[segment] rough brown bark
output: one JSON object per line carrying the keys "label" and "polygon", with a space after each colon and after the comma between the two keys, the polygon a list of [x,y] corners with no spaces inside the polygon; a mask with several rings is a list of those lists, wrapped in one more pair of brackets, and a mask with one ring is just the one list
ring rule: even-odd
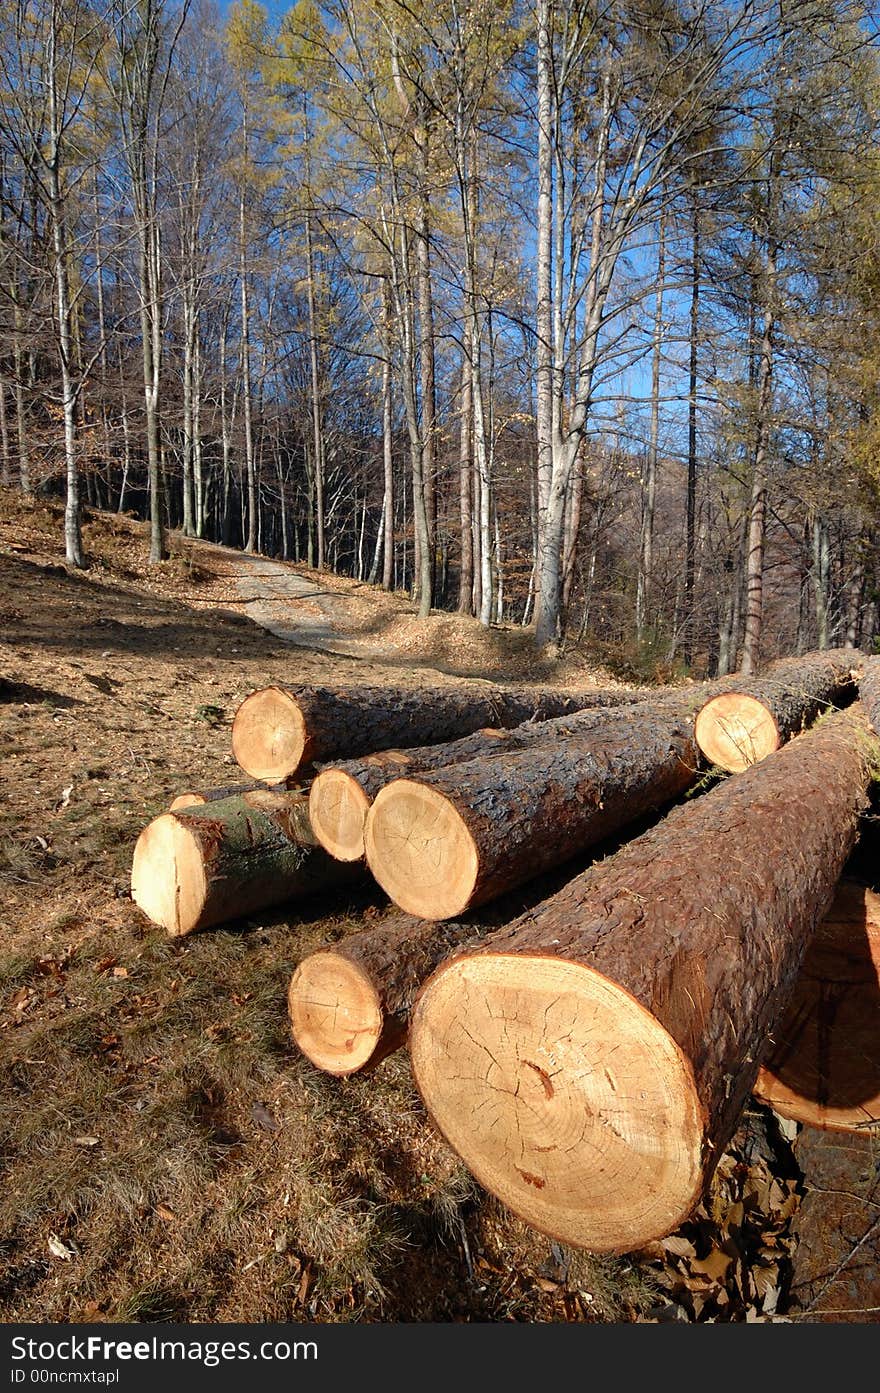
{"label": "rough brown bark", "polygon": [[811,934],[826,910],[856,835],[869,781],[868,760],[874,742],[860,708],[827,717],[814,731],[701,798],[676,809],[661,823],[484,942],[442,964],[423,987],[412,1016],[410,1044],[416,1081],[437,1124],[483,1185],[534,1226],[566,1242],[597,1251],[626,1251],[675,1230],[692,1211],[735,1127],[767,1042],[794,986]]}
{"label": "rough brown bark", "polygon": [[293,974],[287,996],[293,1039],[314,1065],[335,1075],[346,1075],[373,1067],[405,1042],[410,1012],[421,985],[446,955],[479,937],[482,931],[472,924],[428,922],[405,915],[396,915],[376,927],[352,935],[335,945],[304,958]]}
{"label": "rough brown bark", "polygon": [[880,735],[880,657],[870,657],[863,659],[859,679],[859,697],[864,708],[869,721],[876,733]]}
{"label": "rough brown bark", "polygon": [[813,653],[772,663],[761,677],[742,677],[725,680],[720,691],[708,700],[697,715],[696,736],[702,753],[708,761],[730,772],[738,772],[764,758],[808,725],[832,705],[844,705],[855,698],[858,690],[853,678],[860,656],[852,650],[841,649]]}
{"label": "rough brown bark", "polygon": [[132,869],[132,897],[149,919],[179,936],[351,881],[353,868],[341,867],[317,845],[309,825],[306,797],[300,792],[257,791],[158,817],[143,830],[135,847]]}
{"label": "rough brown bark", "polygon": [[[386,785],[399,778],[510,753],[529,747],[538,742],[601,729],[605,719],[605,707],[574,712],[543,721],[528,721],[509,729],[487,728],[453,741],[397,750],[391,749],[323,768],[311,784],[309,811],[313,830],[320,844],[333,856],[344,861],[358,860],[364,856],[364,825],[371,803]],[[688,702],[693,700],[692,690],[681,693],[682,710],[690,709]]]}
{"label": "rough brown bark", "polygon": [[232,751],[239,765],[255,779],[275,783],[292,779],[302,766],[316,762],[359,755],[394,747],[446,742],[489,726],[512,727],[529,720],[542,720],[584,709],[625,704],[639,698],[642,692],[621,689],[566,692],[536,688],[504,688],[487,685],[464,688],[416,689],[362,686],[349,689],[311,686],[295,688],[267,687],[251,694],[237,710],[232,729]]}
{"label": "rough brown bark", "polygon": [[863,885],[844,880],[838,887],[833,904],[811,940],[791,1000],[776,1029],[753,1091],[757,1097],[786,1117],[825,1130],[862,1133],[880,1122],[880,896]]}
{"label": "rough brown bark", "polygon": [[552,730],[548,738],[513,752],[395,780],[380,791],[367,815],[364,832],[366,859],[376,880],[402,910],[433,920],[458,916],[574,856],[636,818],[672,800],[693,782],[699,763],[691,716],[675,701],[637,704],[603,714],[602,721]]}

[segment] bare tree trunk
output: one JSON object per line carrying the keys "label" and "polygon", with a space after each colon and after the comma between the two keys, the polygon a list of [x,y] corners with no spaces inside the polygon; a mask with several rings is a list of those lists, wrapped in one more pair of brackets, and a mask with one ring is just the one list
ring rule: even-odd
{"label": "bare tree trunk", "polygon": [[746,590],[745,556],[750,520],[749,512],[744,512],[742,520],[739,553],[740,564],[735,573],[735,581],[732,592],[733,601],[731,623],[732,647],[730,672],[734,670],[743,639],[744,617]]}
{"label": "bare tree trunk", "polygon": [[202,538],[204,534],[205,520],[205,489],[204,485],[201,430],[201,399],[202,385],[201,362],[201,348],[199,328],[199,315],[196,309],[193,349],[192,404],[193,467],[195,528],[196,537]]}
{"label": "bare tree trunk", "polygon": [[383,501],[370,570],[368,576],[368,582],[371,586],[376,584],[378,577],[380,560],[382,559],[386,509],[386,501],[383,496]]}
{"label": "bare tree trunk", "polygon": [[[241,350],[242,392],[247,490],[247,532],[244,549],[247,553],[253,553],[257,544],[257,490],[253,440],[249,305],[249,276],[247,262],[247,247],[245,201],[245,191],[242,185],[239,200],[239,269],[242,323],[241,328]],[[247,159],[247,124],[245,119],[244,145]]]}
{"label": "bare tree trunk", "polygon": [[321,415],[320,381],[318,355],[314,252],[312,234],[311,209],[308,209],[305,222],[307,261],[307,292],[309,323],[312,429],[313,436],[314,496],[314,508],[316,524],[317,569],[322,570],[325,564],[324,470],[324,448]]}
{"label": "bare tree trunk", "polygon": [[537,497],[537,477],[535,471],[529,474],[529,515],[531,539],[531,565],[526,599],[521,622],[522,627],[527,627],[531,621],[532,611],[534,603],[536,575],[537,571],[539,550]]}
{"label": "bare tree trunk", "polygon": [[108,407],[107,339],[103,271],[104,258],[100,230],[100,213],[97,170],[95,170],[93,185],[94,194],[93,201],[95,245],[95,276],[99,342],[99,360],[101,379],[101,415],[103,430],[103,441],[105,464],[107,471],[108,499],[109,501],[111,452]]}
{"label": "bare tree trunk", "polygon": [[474,437],[475,457],[480,487],[479,525],[480,541],[480,578],[481,600],[478,616],[482,625],[488,628],[492,617],[491,524],[491,484],[489,472],[480,363],[480,351],[479,328],[475,316],[471,326],[471,372],[474,418]]}
{"label": "bare tree trunk", "polygon": [[[477,306],[477,254],[478,218],[476,176],[476,141],[473,134],[466,141],[459,117],[457,145],[465,246],[465,293],[473,417],[473,437],[475,479],[479,481],[479,508],[475,511],[479,533],[480,605],[474,609],[482,625],[489,627],[492,617],[491,526],[491,485],[482,380],[482,327]],[[474,554],[474,570],[476,574],[478,555]]]}
{"label": "bare tree trunk", "polygon": [[[742,674],[751,675],[756,671],[760,660],[760,648],[763,625],[763,591],[767,501],[767,464],[770,440],[773,386],[774,310],[777,252],[776,244],[771,239],[767,250],[764,318],[758,377],[758,412],[746,563],[746,618],[741,669]],[[771,187],[776,177],[771,163]]]}
{"label": "bare tree trunk", "polygon": [[24,388],[24,367],[22,347],[22,312],[18,294],[16,293],[14,309],[13,355],[15,379],[15,396],[19,475],[19,485],[23,493],[27,494],[31,493],[30,462],[27,416]]}
{"label": "bare tree trunk", "polygon": [[700,231],[697,195],[694,190],[692,212],[692,242],[688,419],[688,445],[684,608],[683,654],[686,663],[689,667],[693,661],[695,618],[694,610],[695,542],[697,447],[697,386],[700,274]]}
{"label": "bare tree trunk", "polygon": [[644,639],[652,596],[654,524],[659,436],[659,410],[665,271],[665,215],[661,213],[659,224],[657,279],[653,333],[651,404],[649,441],[642,484],[643,490],[639,567],[637,583],[636,610],[636,626],[638,639]]}
{"label": "bare tree trunk", "polygon": [[858,648],[861,634],[861,622],[865,591],[865,571],[860,548],[859,554],[848,588],[848,601],[846,619],[845,646],[849,648]]}
{"label": "bare tree trunk", "polygon": [[131,462],[131,435],[122,348],[121,342],[119,348],[119,369],[123,439],[123,470],[117,507],[117,513],[123,513],[125,497]]}
{"label": "bare tree trunk", "polygon": [[66,499],[64,523],[66,561],[71,565],[82,568],[85,564],[81,533],[81,517],[75,419],[77,396],[71,371],[72,353],[71,317],[67,259],[65,213],[60,174],[61,146],[61,125],[58,107],[58,64],[57,43],[60,18],[57,5],[53,4],[51,12],[48,61],[49,141],[48,173],[49,177],[49,203],[54,269],[59,355],[61,373],[66,475]]}
{"label": "bare tree trunk", "polygon": [[817,634],[817,647],[821,650],[829,647],[830,573],[830,544],[827,526],[821,517],[816,516],[812,524],[812,544],[813,554],[812,577],[816,612]]}
{"label": "bare tree trunk", "polygon": [[471,510],[472,527],[471,532],[472,553],[474,558],[473,573],[472,612],[477,617],[482,611],[482,550],[479,520],[481,513],[481,480],[479,470],[475,467],[472,472],[473,500]]}
{"label": "bare tree trunk", "polygon": [[393,587],[394,547],[394,509],[392,355],[390,291],[387,278],[383,282],[383,461],[384,481],[383,504],[383,524],[384,530],[382,587],[389,592]]}
{"label": "bare tree trunk", "polygon": [[159,428],[159,357],[161,350],[158,247],[159,230],[152,220],[143,230],[143,243],[140,250],[141,327],[150,510],[150,564],[161,562],[165,555]]}
{"label": "bare tree trunk", "polygon": [[222,499],[220,525],[220,539],[225,546],[230,543],[231,531],[230,499],[232,478],[231,461],[231,441],[235,410],[235,399],[233,399],[231,413],[228,409],[227,354],[228,330],[228,308],[224,316],[220,341],[219,357],[220,377],[220,414],[222,457]]}
{"label": "bare tree trunk", "polygon": [[193,500],[193,448],[192,393],[193,351],[192,308],[187,290],[184,295],[183,313],[184,325],[183,396],[182,525],[184,535],[190,537],[194,535]]}
{"label": "bare tree trunk", "polygon": [[[737,574],[736,580],[731,579],[723,599],[723,608],[719,605],[718,657],[716,675],[720,677],[730,673],[734,664],[735,655],[732,656],[734,591],[739,585],[739,578]],[[724,562],[725,572],[732,577],[735,570],[735,563],[729,559]]]}
{"label": "bare tree trunk", "polygon": [[562,600],[564,611],[568,608],[573,587],[578,541],[580,530],[585,464],[581,447],[570,481],[566,501],[564,536]]}
{"label": "bare tree trunk", "polygon": [[[418,604],[418,617],[425,618],[430,612],[433,596],[423,469],[422,440],[418,410],[416,372],[416,336],[409,234],[405,221],[401,221],[395,244],[397,253],[393,284],[398,322],[401,335],[401,377],[411,465],[415,568],[412,587]],[[406,506],[404,493],[404,518]],[[404,555],[404,576],[406,570]]]}
{"label": "bare tree trunk", "polygon": [[498,514],[498,509],[496,504],[494,519],[495,549],[495,623],[499,624],[503,623],[504,601],[503,562],[503,547]]}
{"label": "bare tree trunk", "polygon": [[544,515],[548,504],[553,467],[552,406],[553,330],[551,285],[552,269],[552,139],[553,110],[550,26],[550,0],[537,0],[536,10],[537,32],[537,141],[538,189],[536,251],[537,296],[536,401],[538,516],[539,555],[542,544]]}
{"label": "bare tree trunk", "polygon": [[[592,400],[593,384],[601,324],[614,270],[616,251],[610,249],[601,256],[605,213],[605,186],[609,139],[612,120],[612,99],[610,74],[606,66],[602,87],[602,107],[597,135],[593,206],[591,222],[591,271],[587,290],[576,389],[565,432],[563,430],[565,377],[560,360],[562,344],[554,345],[553,386],[552,474],[541,536],[536,599],[535,641],[539,647],[558,639],[563,622],[562,605],[563,558],[566,498],[580,447],[585,434]],[[623,231],[620,227],[614,234],[613,245],[622,247]]]}
{"label": "bare tree trunk", "polygon": [[474,561],[472,530],[471,489],[472,462],[471,453],[472,425],[472,387],[469,354],[464,349],[462,357],[459,454],[460,564],[459,597],[458,607],[459,613],[472,614]]}
{"label": "bare tree trunk", "polygon": [[437,519],[436,458],[436,397],[433,301],[431,279],[427,190],[429,186],[428,151],[427,133],[423,131],[420,147],[422,174],[416,256],[419,323],[419,361],[422,419],[422,461],[427,519],[432,591],[436,592],[436,541]]}
{"label": "bare tree trunk", "polygon": [[8,425],[7,410],[6,387],[4,379],[0,376],[0,484],[7,487],[11,481],[11,460]]}

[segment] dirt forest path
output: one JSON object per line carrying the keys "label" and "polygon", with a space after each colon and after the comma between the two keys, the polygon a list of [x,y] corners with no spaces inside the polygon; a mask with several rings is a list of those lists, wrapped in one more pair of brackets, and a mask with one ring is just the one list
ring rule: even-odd
{"label": "dirt forest path", "polygon": [[247,616],[278,639],[303,647],[361,659],[380,659],[394,655],[393,646],[377,643],[373,636],[358,637],[346,632],[345,600],[338,594],[323,588],[312,579],[298,572],[291,564],[203,542],[213,553],[226,557],[235,567],[234,582]]}
{"label": "dirt forest path", "polygon": [[536,651],[532,632],[516,623],[481,625],[478,620],[441,605],[423,619],[407,592],[387,592],[376,584],[316,570],[302,562],[251,555],[217,543],[174,535],[170,540],[173,555],[185,569],[195,563],[198,576],[188,575],[182,599],[200,609],[210,603],[246,617],[279,642],[306,650],[317,656],[379,666],[419,682],[445,680],[535,683],[556,687],[625,686],[627,681],[602,664],[593,652],[574,646],[563,656]]}

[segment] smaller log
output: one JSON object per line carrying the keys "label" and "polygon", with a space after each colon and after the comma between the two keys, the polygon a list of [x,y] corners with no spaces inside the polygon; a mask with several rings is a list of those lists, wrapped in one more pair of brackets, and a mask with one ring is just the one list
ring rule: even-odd
{"label": "smaller log", "polygon": [[303,959],[292,976],[287,997],[293,1040],[310,1061],[323,1071],[343,1077],[373,1067],[405,1042],[410,1013],[418,990],[437,965],[453,950],[476,940],[481,931],[473,925],[429,922],[398,914],[375,927],[352,935],[330,948],[320,950]]}
{"label": "smaller log", "polygon": [[332,688],[328,687],[264,688],[250,694],[238,708],[232,728],[232,751],[238,763],[253,778],[272,784],[289,781],[306,765],[357,756],[397,746],[407,747],[453,740],[488,726],[512,727],[529,720],[541,721],[580,710],[627,704],[639,698],[639,691],[593,689],[580,692],[562,692],[538,688],[510,689],[472,683],[466,687],[422,689],[377,687]]}
{"label": "smaller log", "polygon": [[[364,855],[364,823],[372,801],[385,784],[413,767],[423,769],[437,751],[449,751],[456,742],[419,747],[411,751],[389,750],[366,756],[362,759],[321,769],[311,784],[309,799],[310,819],[316,838],[329,854],[338,860],[348,862],[362,859]],[[469,742],[474,737],[464,737]]]}
{"label": "smaller log", "polygon": [[841,649],[815,653],[771,664],[761,677],[724,680],[724,689],[711,697],[701,708],[696,718],[695,735],[702,754],[709,763],[731,773],[739,772],[765,758],[831,706],[844,705],[856,698],[857,690],[853,676],[860,655],[853,650]]}
{"label": "smaller log", "polygon": [[162,815],[151,822],[139,836],[133,856],[131,885],[133,900],[152,921],[178,936],[347,883],[356,868],[347,868],[332,860],[317,844],[309,826],[306,796],[300,792],[256,791]]}
{"label": "smaller log", "polygon": [[843,881],[838,887],[833,905],[813,936],[786,1012],[776,1029],[753,1090],[755,1096],[786,1118],[823,1130],[861,1134],[880,1123],[880,895],[857,882]]}

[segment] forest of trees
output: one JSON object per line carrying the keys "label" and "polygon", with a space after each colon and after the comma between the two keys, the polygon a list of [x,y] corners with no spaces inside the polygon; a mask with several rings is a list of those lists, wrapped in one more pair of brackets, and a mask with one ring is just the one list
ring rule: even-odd
{"label": "forest of trees", "polygon": [[409,592],[424,616],[433,607],[533,627],[536,643],[598,641],[636,666],[661,663],[699,672],[749,671],[776,652],[872,642],[880,627],[880,32],[874,7],[841,0],[325,0],[264,8],[250,0],[8,0],[0,15],[0,479],[11,488],[64,495],[67,564],[85,566],[81,522],[84,504],[150,518],[151,561],[162,562],[169,528]]}

